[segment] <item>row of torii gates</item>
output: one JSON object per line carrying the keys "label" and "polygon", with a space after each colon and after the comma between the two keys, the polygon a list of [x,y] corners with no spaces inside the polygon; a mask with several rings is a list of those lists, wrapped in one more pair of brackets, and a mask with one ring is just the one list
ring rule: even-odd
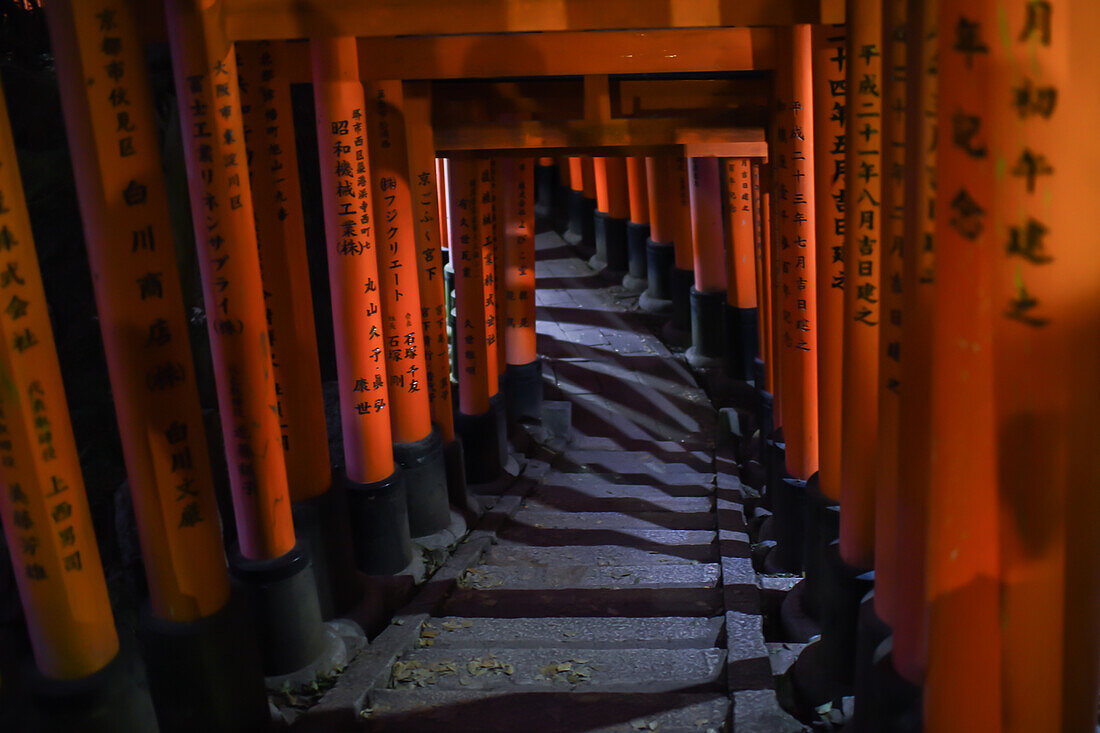
{"label": "row of torii gates", "polygon": [[[246,638],[258,633],[268,678],[306,667],[322,647],[321,621],[349,602],[351,563],[370,575],[401,573],[412,560],[412,540],[448,527],[471,482],[491,481],[500,471],[503,414],[537,413],[534,287],[534,180],[559,183],[554,209],[573,243],[599,245],[592,263],[617,274],[693,343],[688,357],[702,369],[724,364],[761,390],[760,430],[768,442],[768,498],[777,528],[774,569],[806,574],[807,608],[820,617],[829,696],[850,687],[859,602],[873,572],[873,612],[891,631],[880,661],[922,692],[925,730],[1092,731],[1096,723],[1100,618],[1100,450],[1100,255],[1087,212],[1100,195],[1100,152],[1085,127],[1100,114],[1100,6],[1087,0],[782,0],[303,2],[277,0],[49,1],[46,5],[103,337],[151,594],[144,632],[146,664],[162,730],[242,728],[266,716],[261,675],[241,668]],[[148,729],[154,724],[105,694],[120,647],[93,533],[6,111],[0,122],[0,362],[3,366],[0,506],[50,724]],[[171,48],[192,210],[238,543],[223,547],[189,346],[143,47],[167,38]],[[328,458],[288,90],[301,82],[313,83],[346,472],[334,477]],[[255,605],[243,628],[228,610],[232,576]],[[453,267],[455,319],[449,351],[443,244]]]}

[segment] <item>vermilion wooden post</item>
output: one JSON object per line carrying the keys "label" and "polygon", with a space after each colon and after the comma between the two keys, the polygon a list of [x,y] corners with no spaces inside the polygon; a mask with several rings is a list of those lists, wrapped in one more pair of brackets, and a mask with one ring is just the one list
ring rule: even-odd
{"label": "vermilion wooden post", "polygon": [[6,243],[0,256],[0,293],[6,309],[0,317],[0,357],[7,385],[0,392],[0,420],[4,428],[0,449],[0,503],[4,530],[24,611],[36,666],[44,677],[58,681],[88,677],[105,668],[118,654],[119,644],[86,497],[59,366],[4,97],[0,93],[0,191],[4,196],[0,212],[0,235]]}
{"label": "vermilion wooden post", "polygon": [[935,187],[937,134],[936,124],[938,4],[939,0],[909,0],[910,40],[908,50],[907,94],[909,101],[906,158],[911,177],[903,259],[902,307],[908,317],[901,338],[902,363],[901,380],[905,387],[901,394],[898,469],[898,553],[897,574],[906,581],[899,584],[897,615],[893,636],[892,655],[897,672],[914,685],[922,683],[925,659],[927,616],[924,599],[926,540],[925,521],[929,484],[931,423],[930,414],[932,327],[934,296]]}
{"label": "vermilion wooden post", "polygon": [[569,162],[570,158],[558,155],[555,159],[556,175],[556,181],[554,197],[552,222],[554,230],[564,237],[569,227],[571,190],[571,172]]}
{"label": "vermilion wooden post", "polygon": [[456,333],[459,392],[459,411],[456,415],[456,426],[465,448],[467,478],[472,483],[487,483],[496,479],[506,457],[504,415],[499,406],[497,365],[495,355],[496,327],[493,287],[494,272],[490,166],[487,159],[453,159],[449,187],[451,218],[453,225],[452,257],[455,269],[457,324]]}
{"label": "vermilion wooden post", "polygon": [[752,379],[753,362],[757,355],[757,310],[754,241],[755,237],[751,161],[747,158],[731,158],[722,161],[727,282],[727,299],[725,311],[727,364],[730,375],[742,380]]}
{"label": "vermilion wooden post", "polygon": [[672,200],[672,228],[674,251],[674,266],[670,277],[672,309],[671,319],[663,328],[665,339],[673,343],[690,344],[691,326],[690,293],[695,282],[692,225],[687,159],[681,156],[673,159],[669,166],[669,175]]}
{"label": "vermilion wooden post", "polygon": [[629,206],[629,219],[627,225],[627,240],[628,270],[623,279],[623,285],[628,291],[641,293],[648,287],[646,242],[650,234],[650,219],[647,180],[646,157],[632,156],[626,159]]}
{"label": "vermilion wooden post", "polygon": [[[430,84],[426,82],[404,82],[406,135],[413,192],[413,219],[416,232],[418,272],[422,323],[426,352],[427,371],[425,375],[433,421],[442,433],[447,470],[448,494],[453,505],[464,509],[468,503],[461,447],[456,438],[451,380],[451,359],[447,329],[449,315],[445,293],[444,254],[441,249],[441,240],[449,245],[446,188],[446,175],[440,175],[445,159],[435,159],[434,139],[430,119]],[[432,181],[433,169],[437,180]]]}
{"label": "vermilion wooden post", "polygon": [[906,161],[906,135],[907,93],[905,85],[908,35],[907,0],[887,0],[883,3],[882,148],[882,165],[880,213],[881,225],[881,245],[878,287],[880,314],[878,414],[875,515],[875,614],[891,627],[895,624],[898,587],[906,581],[897,573],[897,556],[904,550],[898,546],[898,466],[900,442],[900,394],[903,390],[901,341],[903,329],[902,274],[908,188]]}
{"label": "vermilion wooden post", "polygon": [[440,431],[432,426],[420,296],[416,236],[413,221],[413,194],[405,130],[403,91],[399,81],[365,82],[366,133],[374,220],[383,331],[394,456],[403,473],[408,505],[409,528],[413,537],[427,537],[447,528],[450,522],[443,443]]}
{"label": "vermilion wooden post", "polygon": [[530,158],[506,158],[501,162],[501,204],[500,215],[504,223],[504,274],[502,284],[503,299],[499,303],[503,318],[503,330],[508,333],[505,342],[507,355],[506,380],[509,421],[513,423],[521,419],[539,419],[541,415],[542,389],[542,367],[537,352],[535,292],[535,263],[534,160]]}
{"label": "vermilion wooden post", "polygon": [[[1096,150],[1068,139],[1099,107],[1093,91],[1100,75],[1095,37],[1100,11],[1094,4],[1053,0],[1046,2],[1009,1],[997,4],[998,35],[988,42],[994,71],[992,105],[981,112],[996,170],[996,215],[989,218],[992,257],[993,395],[998,477],[998,541],[1001,565],[1001,599],[995,625],[1001,632],[1004,731],[1020,732],[1042,728],[1084,732],[1095,727],[1097,710],[1100,545],[1095,534],[1100,465],[1085,435],[1095,440],[1096,376],[1100,371],[1100,271],[1092,223],[1082,216],[1099,187],[1095,181]],[[1093,519],[1074,520],[1082,511]]]}
{"label": "vermilion wooden post", "polygon": [[238,48],[240,83],[253,198],[258,211],[256,223],[282,440],[296,531],[309,551],[314,566],[323,616],[331,619],[354,605],[360,594],[354,570],[350,534],[342,486],[330,493],[332,480],[305,235],[291,99],[286,42],[241,44]]}
{"label": "vermilion wooden post", "polygon": [[[1001,560],[998,535],[999,506],[992,337],[995,320],[1002,317],[1001,304],[994,300],[994,252],[1005,245],[996,239],[994,184],[995,173],[988,114],[1009,104],[1010,97],[994,93],[995,70],[988,51],[998,42],[997,1],[940,0],[938,62],[939,97],[935,244],[936,250],[930,436],[931,465],[928,501],[926,596],[929,618],[929,641],[923,722],[929,731],[1005,730],[1001,638]],[[943,135],[959,122],[960,134]]]}
{"label": "vermilion wooden post", "polygon": [[847,122],[849,143],[846,153],[845,294],[843,363],[840,549],[843,560],[853,567],[865,570],[873,568],[874,546],[876,425],[877,421],[878,358],[880,312],[879,275],[882,231],[881,188],[882,175],[881,92],[882,69],[881,48],[882,21],[881,0],[848,0],[848,22]]}
{"label": "vermilion wooden post", "polygon": [[756,289],[758,300],[758,315],[757,326],[759,342],[759,356],[754,365],[754,381],[758,390],[770,394],[770,292],[770,222],[765,200],[768,194],[761,183],[760,161],[753,161],[751,172],[754,200],[754,242]]}
{"label": "vermilion wooden post", "polygon": [[619,282],[628,267],[627,226],[630,209],[626,160],[622,156],[593,158],[597,207],[594,216],[596,253],[588,263],[597,270],[606,268],[606,275]]}
{"label": "vermilion wooden post", "polygon": [[405,485],[394,461],[386,361],[387,343],[382,316],[376,211],[372,206],[372,177],[363,86],[359,81],[356,39],[345,37],[311,41],[311,59],[320,156],[322,196],[336,347],[337,372],[349,502],[357,564],[365,573],[397,574],[413,562]]}
{"label": "vermilion wooden post", "polygon": [[[247,162],[234,47],[225,37],[219,6],[185,0],[171,0],[166,9],[183,138],[193,222],[218,393],[220,415],[236,515],[238,546],[230,551],[230,569],[250,595],[257,618],[265,675],[278,675],[297,670],[319,660],[324,650],[316,583],[305,546],[296,543],[282,445]],[[293,623],[268,623],[285,616],[288,603],[297,606]]]}
{"label": "vermilion wooden post", "polygon": [[593,156],[580,156],[580,168],[572,171],[580,175],[573,175],[575,188],[579,180],[580,186],[579,190],[583,193],[580,206],[580,234],[579,245],[582,255],[589,260],[596,252],[595,215],[597,208],[597,196],[595,166]]}
{"label": "vermilion wooden post", "polygon": [[677,214],[673,198],[679,194],[673,190],[670,169],[674,162],[671,156],[646,157],[647,194],[650,230],[646,243],[647,289],[639,296],[639,307],[647,312],[665,315],[671,313],[672,271],[675,265],[673,240],[675,231],[674,222]]}
{"label": "vermilion wooden post", "polygon": [[690,292],[690,313],[692,344],[686,355],[690,363],[697,368],[713,368],[722,365],[725,344],[723,319],[727,285],[724,248],[723,207],[720,165],[718,158],[691,158],[688,162],[690,217],[693,247],[694,285]]}
{"label": "vermilion wooden post", "polygon": [[581,250],[582,254],[595,245],[592,240],[585,241],[585,233],[591,231],[586,223],[595,209],[594,191],[591,200],[586,196],[584,166],[584,162],[581,156],[567,157],[568,165],[568,174],[565,178],[568,182],[570,190],[568,205],[568,227],[563,236],[566,242]]}
{"label": "vermilion wooden post", "polygon": [[[503,187],[503,171],[504,159],[495,157],[490,159],[493,232],[493,293],[494,303],[498,304],[498,315],[503,317],[505,258],[504,254],[505,240],[504,232],[505,226]],[[508,394],[503,390],[507,367],[506,341],[508,333],[502,324],[498,323],[495,344],[495,352],[497,363],[498,382],[500,387],[500,398],[504,403],[506,414]]]}

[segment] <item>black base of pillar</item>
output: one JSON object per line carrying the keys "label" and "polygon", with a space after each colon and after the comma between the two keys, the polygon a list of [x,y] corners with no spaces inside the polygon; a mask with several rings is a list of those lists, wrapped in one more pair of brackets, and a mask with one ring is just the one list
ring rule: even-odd
{"label": "black base of pillar", "polygon": [[564,238],[567,242],[577,248],[579,254],[585,259],[591,257],[595,252],[595,241],[594,216],[596,209],[596,201],[585,197],[581,191],[571,191],[569,205],[569,226]]}
{"label": "black base of pillar", "polygon": [[773,413],[774,405],[774,398],[772,394],[761,387],[757,392],[758,396],[755,415],[761,438],[765,442],[774,431],[774,417]]}
{"label": "black base of pillar", "polygon": [[781,491],[778,486],[786,475],[785,462],[785,444],[782,434],[782,429],[780,428],[766,437],[764,443],[764,453],[762,461],[765,473],[765,490],[762,497],[762,505],[774,514],[775,510],[776,493]]}
{"label": "black base of pillar", "polygon": [[260,659],[259,644],[239,594],[212,616],[189,622],[173,622],[153,616],[148,607],[143,609],[139,631],[147,675],[161,733],[190,733],[197,730],[218,733],[266,730],[270,717]]}
{"label": "black base of pillar", "polygon": [[900,676],[894,667],[892,657],[893,638],[889,637],[879,644],[872,659],[871,678],[872,683],[871,698],[866,697],[867,693],[857,687],[854,718],[852,724],[855,731],[889,731],[893,733],[919,733],[923,730],[922,717],[922,689]]}
{"label": "black base of pillar", "polygon": [[627,220],[613,217],[603,211],[595,211],[594,218],[596,253],[590,263],[596,270],[603,266],[603,275],[616,282],[620,282],[628,268],[629,262],[627,236]]}
{"label": "black base of pillar", "polygon": [[344,482],[336,480],[326,492],[312,499],[294,503],[292,507],[296,536],[309,556],[315,577],[322,618],[327,620],[341,616],[358,603],[362,594],[362,588],[355,566]]}
{"label": "black base of pillar", "polygon": [[858,624],[860,605],[864,597],[873,588],[873,572],[849,566],[840,556],[839,541],[829,544],[823,557],[822,612],[822,637],[827,643],[829,657],[834,665],[832,673],[842,692],[850,691],[854,686],[858,635]]}
{"label": "black base of pillar", "polygon": [[648,285],[647,274],[648,270],[647,255],[647,243],[650,232],[649,224],[642,224],[628,220],[626,229],[628,270],[622,281],[623,287],[629,291],[640,293],[647,289]]}
{"label": "black base of pillar", "polygon": [[450,523],[446,469],[442,438],[439,430],[434,425],[426,437],[416,442],[394,444],[394,458],[403,475],[408,506],[408,518],[411,537],[419,537],[433,534],[447,528]]}
{"label": "black base of pillar", "polygon": [[573,192],[569,186],[562,185],[559,181],[555,188],[552,215],[553,228],[561,235],[565,235],[569,228],[570,214],[570,200]]}
{"label": "black base of pillar", "polygon": [[722,366],[725,348],[725,335],[724,312],[726,297],[725,291],[715,292],[699,292],[693,287],[690,291],[690,322],[692,345],[687,351],[686,356],[690,364],[697,369],[714,368]]}
{"label": "black base of pillar", "polygon": [[691,292],[694,286],[694,271],[681,269],[674,266],[670,273],[670,299],[672,303],[671,317],[669,322],[664,326],[663,334],[667,341],[675,345],[689,345],[691,338]]}
{"label": "black base of pillar", "polygon": [[727,303],[725,309],[726,337],[727,373],[733,378],[747,381],[754,378],[754,362],[758,352],[757,308],[737,308]]}
{"label": "black base of pillar", "polygon": [[345,478],[350,521],[356,565],[360,571],[369,575],[394,575],[405,569],[413,561],[413,551],[408,519],[408,504],[405,485],[400,468],[396,468],[391,475],[379,481],[368,483],[355,482]]}
{"label": "black base of pillar", "polygon": [[774,529],[777,546],[767,555],[768,571],[772,573],[801,573],[804,552],[805,498],[805,490],[806,482],[784,475],[773,487],[769,485],[769,491],[772,495],[771,509],[774,516]]}
{"label": "black base of pillar", "polygon": [[672,244],[655,242],[651,239],[647,239],[645,245],[646,255],[647,289],[639,297],[639,305],[642,310],[654,314],[667,315],[672,313],[672,296],[671,273],[674,266],[674,248]]}
{"label": "black base of pillar", "polygon": [[765,388],[766,376],[766,369],[764,360],[758,357],[753,359],[752,368],[751,372],[754,385],[761,391]]}
{"label": "black base of pillar", "polygon": [[803,549],[803,567],[805,574],[804,584],[806,588],[803,604],[806,611],[812,618],[820,620],[822,611],[823,559],[828,545],[839,539],[839,505],[819,490],[819,474],[815,472],[807,482],[805,488],[805,526]]}
{"label": "black base of pillar", "polygon": [[865,595],[860,605],[857,636],[855,676],[855,710],[852,722],[853,730],[866,733],[879,730],[873,723],[878,717],[878,694],[880,681],[876,679],[876,668],[882,665],[876,663],[879,647],[890,637],[891,629],[876,613],[874,607],[874,592],[870,591]]}
{"label": "black base of pillar", "polygon": [[468,492],[463,445],[461,439],[457,437],[444,445],[445,462],[447,473],[448,493],[450,504],[463,512],[469,513],[475,510]]}
{"label": "black base of pillar", "polygon": [[121,652],[102,669],[85,677],[69,680],[54,680],[43,677],[35,670],[29,673],[31,704],[26,728],[18,728],[43,733],[113,733],[120,731],[139,733],[156,733],[158,729],[153,704],[148,691],[141,683],[141,676],[134,659]]}
{"label": "black base of pillar", "polygon": [[495,432],[498,444],[498,453],[500,457],[499,465],[502,469],[506,465],[509,453],[508,440],[508,400],[504,384],[504,375],[501,375],[498,382],[498,391],[490,399],[490,408],[495,417],[496,430]]}
{"label": "black base of pillar", "polygon": [[503,429],[498,419],[499,412],[490,403],[490,409],[480,414],[468,415],[459,411],[455,415],[456,431],[462,440],[467,484],[482,484],[492,482],[500,475],[503,459],[501,453],[501,433]]}
{"label": "black base of pillar", "polygon": [[250,615],[259,645],[264,677],[290,674],[313,663],[325,650],[322,622],[315,578],[310,558],[300,542],[283,556],[266,560],[253,560],[244,557],[236,545],[229,552],[230,574],[250,608]]}
{"label": "black base of pillar", "polygon": [[542,382],[542,362],[537,357],[534,361],[520,365],[507,365],[505,387],[508,425],[513,425],[524,420],[538,421],[541,417],[541,411],[543,387]]}
{"label": "black base of pillar", "polygon": [[557,166],[546,166],[536,165],[534,169],[535,201],[535,207],[536,217],[546,219],[552,214],[554,202],[554,196],[557,186],[558,170]]}

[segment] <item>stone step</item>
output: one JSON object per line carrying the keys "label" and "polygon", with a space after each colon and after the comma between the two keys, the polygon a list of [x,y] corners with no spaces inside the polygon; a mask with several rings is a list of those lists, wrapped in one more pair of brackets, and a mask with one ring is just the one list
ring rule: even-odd
{"label": "stone step", "polygon": [[393,665],[389,687],[400,689],[423,687],[456,690],[493,690],[517,692],[536,690],[572,692],[669,692],[686,688],[717,689],[723,682],[726,651],[718,648],[698,649],[573,649],[543,648],[449,649],[422,648],[410,651]]}
{"label": "stone step", "polygon": [[707,648],[718,647],[724,627],[722,617],[704,618],[698,617],[619,618],[583,617],[545,618],[488,618],[442,617],[432,619],[423,626],[419,644],[436,648],[473,647],[490,649],[509,648],[654,648],[658,649]]}
{"label": "stone step", "polygon": [[468,690],[415,689],[411,690],[379,690],[369,693],[369,708],[363,712],[372,731],[477,731],[481,733],[514,733],[518,731],[588,731],[596,733],[637,733],[641,731],[658,731],[662,733],[716,733],[729,730],[731,708],[728,696],[720,693],[611,693],[543,691],[505,692],[498,693]]}
{"label": "stone step", "polygon": [[539,511],[604,512],[634,513],[655,512],[708,513],[714,510],[714,501],[709,497],[676,497],[665,494],[651,496],[646,498],[626,496],[605,489],[602,495],[590,495],[559,487],[543,489],[533,491],[523,503],[522,508]]}
{"label": "stone step", "polygon": [[563,488],[583,494],[595,496],[623,496],[644,499],[668,497],[701,497],[714,496],[714,486],[708,483],[664,483],[658,482],[632,483],[593,473],[585,472],[570,473],[551,470],[541,481],[537,491],[558,493]]}
{"label": "stone step", "polygon": [[716,528],[716,517],[713,513],[641,512],[634,514],[618,512],[582,512],[529,509],[519,510],[511,519],[512,523],[523,524],[537,528],[562,529],[662,529],[685,530],[706,530]]}
{"label": "stone step", "polygon": [[[565,616],[599,617],[712,616],[723,611],[723,596],[720,588],[689,585],[654,587],[623,585],[615,587],[522,588],[457,588],[446,600],[442,609],[442,615],[503,618],[551,618]],[[669,565],[667,569],[695,567],[688,565]]]}
{"label": "stone step", "polygon": [[553,567],[563,565],[613,566],[620,565],[643,565],[652,564],[658,566],[681,564],[694,564],[717,559],[714,547],[710,545],[677,547],[674,551],[666,552],[627,547],[570,546],[556,547],[530,547],[518,544],[504,544],[493,546],[481,559],[482,565],[513,565]]}
{"label": "stone step", "polygon": [[641,475],[667,483],[683,484],[687,483],[714,484],[714,467],[696,459],[690,459],[691,463],[668,460],[645,451],[612,450],[608,451],[569,449],[555,466],[556,470],[566,473],[583,472],[624,476]]}
{"label": "stone step", "polygon": [[684,546],[713,545],[717,539],[717,532],[706,530],[644,529],[625,528],[567,529],[542,528],[509,522],[499,533],[500,540],[510,543],[544,547],[570,545],[633,547],[658,551],[668,551],[675,554],[675,550]]}
{"label": "stone step", "polygon": [[479,565],[464,572],[458,580],[458,589],[493,590],[548,590],[641,588],[665,589],[686,588],[715,588],[720,581],[720,567],[717,563],[693,564],[622,566],[562,565],[553,567]]}

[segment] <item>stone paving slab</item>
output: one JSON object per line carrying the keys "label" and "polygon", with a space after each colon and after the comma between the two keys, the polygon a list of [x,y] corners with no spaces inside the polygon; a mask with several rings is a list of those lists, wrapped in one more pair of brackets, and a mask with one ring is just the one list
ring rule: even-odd
{"label": "stone paving slab", "polygon": [[515,516],[513,521],[540,528],[563,529],[685,529],[706,529],[715,527],[715,518],[711,513],[662,512],[645,511],[636,513],[581,511],[541,510],[531,508],[523,508]]}
{"label": "stone paving slab", "polygon": [[612,493],[597,497],[563,490],[535,494],[539,498],[528,498],[523,502],[522,509],[542,512],[549,511],[638,513],[638,512],[693,513],[707,514],[713,520],[714,502],[707,497],[672,497],[665,495],[643,498],[636,496],[625,496]]}
{"label": "stone paving slab", "polygon": [[729,729],[727,723],[731,713],[731,704],[727,695],[674,692],[662,693],[518,692],[419,689],[415,690],[383,690],[372,693],[368,719],[374,731],[468,731],[480,733],[515,733],[519,731],[588,731],[592,733],[637,733],[641,731],[658,731],[662,733],[716,733]]}
{"label": "stone paving slab", "polygon": [[519,688],[554,690],[671,692],[686,687],[702,689],[718,685],[726,660],[726,652],[715,648],[666,650],[658,649],[499,649],[491,651],[459,648],[449,649],[426,648],[412,650],[395,663],[389,686],[398,689],[430,686],[437,689],[504,690]]}
{"label": "stone paving slab", "polygon": [[724,619],[720,617],[597,618],[585,617],[537,618],[533,619],[442,617],[433,619],[422,628],[421,638],[431,642],[431,648],[474,647],[498,648],[502,646],[512,648],[621,648],[628,645],[637,648],[653,648],[664,649],[717,647],[723,632]]}
{"label": "stone paving slab", "polygon": [[713,495],[714,485],[689,482],[683,484],[654,482],[646,483],[633,483],[620,477],[577,472],[573,473],[551,471],[533,491],[538,492],[548,492],[563,489],[578,493],[595,496],[619,495],[640,498],[661,497],[703,497]]}
{"label": "stone paving slab", "polygon": [[458,587],[484,591],[528,589],[534,590],[555,589],[566,591],[574,589],[667,588],[716,588],[720,578],[720,567],[717,563],[659,566],[651,564],[635,566],[597,566],[560,564],[550,567],[518,566],[476,566],[466,571],[458,580]]}
{"label": "stone paving slab", "polygon": [[639,547],[658,550],[701,545],[713,546],[717,538],[717,532],[704,530],[646,529],[625,528],[619,529],[562,529],[540,528],[529,525],[510,523],[498,534],[501,540],[514,544],[535,546],[586,545],[605,545],[629,547]]}
{"label": "stone paving slab", "polygon": [[699,547],[698,558],[684,557],[685,553],[674,554],[636,548],[622,547],[563,546],[559,547],[528,547],[520,545],[496,545],[482,559],[482,565],[508,565],[553,566],[564,564],[573,564],[602,566],[625,565],[643,565],[696,564],[714,557],[713,546]]}

